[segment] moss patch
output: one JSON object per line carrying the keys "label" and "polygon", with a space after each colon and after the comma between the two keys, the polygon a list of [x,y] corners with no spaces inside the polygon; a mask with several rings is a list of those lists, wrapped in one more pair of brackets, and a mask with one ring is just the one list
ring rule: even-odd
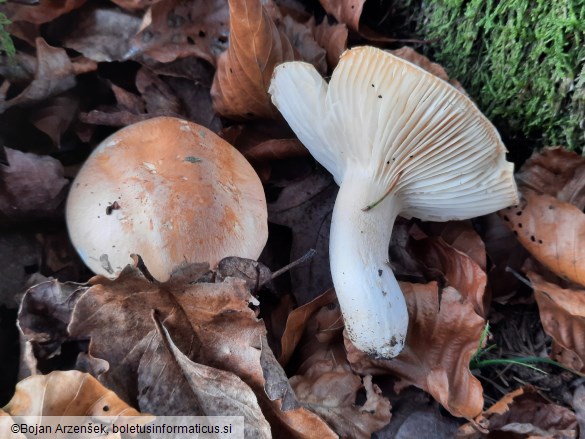
{"label": "moss patch", "polygon": [[542,144],[563,145],[571,149],[584,150],[585,143],[585,0],[515,0],[501,1],[467,0],[423,1],[416,14],[416,31],[425,39],[434,41],[423,49],[446,68],[451,76],[458,79],[487,115],[506,131],[544,139]]}

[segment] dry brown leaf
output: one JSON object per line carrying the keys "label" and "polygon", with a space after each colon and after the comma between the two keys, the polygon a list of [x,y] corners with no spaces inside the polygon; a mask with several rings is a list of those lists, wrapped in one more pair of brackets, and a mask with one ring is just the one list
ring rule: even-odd
{"label": "dry brown leaf", "polygon": [[449,285],[458,291],[465,297],[472,301],[476,314],[485,318],[489,307],[488,301],[485,295],[487,279],[487,275],[482,269],[471,257],[449,245],[442,238],[428,238],[413,243],[412,246],[416,253],[419,259],[423,261],[427,266],[440,270],[443,274]]}
{"label": "dry brown leaf", "polygon": [[[382,396],[378,387],[371,382],[371,376],[361,378],[352,371],[343,348],[343,323],[335,292],[331,289],[309,303],[292,311],[287,320],[287,324],[281,341],[282,347],[281,363],[285,364],[291,357],[296,348],[296,362],[300,364],[290,382],[303,406],[316,413],[327,422],[340,437],[369,438],[373,432],[382,429],[390,420],[390,402]],[[356,405],[357,393],[365,388],[366,400],[361,406]]]}
{"label": "dry brown leaf", "polygon": [[[281,341],[281,353],[279,359],[280,364],[286,365],[304,334],[307,322],[319,309],[332,303],[336,302],[335,291],[331,289],[309,302],[293,310],[288,316],[285,329]],[[318,331],[323,328],[317,328]]]}
{"label": "dry brown leaf", "polygon": [[11,429],[12,426],[15,422],[12,417],[2,410],[0,408],[0,437],[7,439],[27,439],[25,435],[19,432],[13,433]]}
{"label": "dry brown leaf", "polygon": [[279,29],[283,31],[303,60],[313,65],[321,75],[325,75],[327,71],[326,50],[318,44],[311,30],[314,25],[313,18],[308,24],[303,24],[296,21],[291,17],[287,15],[278,24]]}
{"label": "dry brown leaf", "polygon": [[41,219],[45,221],[51,218],[58,218],[61,213],[58,208],[64,200],[68,181],[63,176],[64,172],[63,167],[59,161],[49,156],[40,156],[15,150],[4,148],[10,166],[0,166],[0,219],[12,221],[17,221]]}
{"label": "dry brown leaf", "polygon": [[112,2],[116,4],[122,8],[130,10],[139,10],[160,2],[161,0],[112,0]]}
{"label": "dry brown leaf", "polygon": [[[304,405],[329,423],[340,437],[360,439],[369,439],[375,431],[379,430],[390,422],[391,415],[390,411],[391,407],[390,402],[382,395],[380,389],[372,381],[372,376],[363,377],[363,381],[351,371],[347,364],[335,364],[329,360],[314,363],[303,375],[293,376],[290,381],[299,399]],[[360,407],[355,404],[357,393],[364,387],[366,394],[366,402]]]}
{"label": "dry brown leaf", "polygon": [[535,152],[530,159],[526,161],[516,176],[518,184],[533,191],[557,197],[561,201],[571,203],[581,210],[585,210],[585,158],[562,147],[547,148],[540,152]]}
{"label": "dry brown leaf", "polygon": [[429,226],[430,232],[432,236],[437,236],[456,249],[472,258],[485,272],[487,262],[486,247],[484,242],[478,233],[474,229],[470,221],[449,221],[441,223],[431,222],[424,224]]}
{"label": "dry brown leaf", "polygon": [[461,294],[451,287],[445,288],[439,297],[438,285],[434,282],[425,285],[401,282],[400,285],[406,299],[410,318],[405,347],[399,356],[392,360],[373,360],[357,349],[345,338],[349,361],[353,369],[362,374],[377,374],[390,372],[402,378],[406,384],[412,384],[428,392],[454,416],[472,419],[481,412],[483,405],[482,385],[469,371],[469,361],[476,350],[486,321],[475,313],[472,301],[466,300]]}
{"label": "dry brown leaf", "polygon": [[27,277],[31,274],[39,271],[41,263],[41,255],[39,243],[35,239],[33,235],[20,232],[8,231],[2,231],[0,234],[0,306],[4,306],[11,309],[18,307],[19,301],[16,296],[24,290]]}
{"label": "dry brown leaf", "polygon": [[142,390],[139,399],[143,411],[154,412],[158,415],[191,415],[195,414],[206,416],[244,416],[245,437],[270,438],[270,426],[263,415],[255,395],[251,388],[233,373],[195,363],[188,358],[174,343],[169,332],[156,313],[152,313],[157,330],[152,332],[151,340],[144,354],[138,370],[139,386]]}
{"label": "dry brown leaf", "polygon": [[75,96],[69,93],[65,93],[54,97],[46,102],[39,108],[34,109],[31,113],[30,117],[31,121],[35,127],[49,136],[54,146],[60,148],[61,144],[61,139],[63,135],[70,127],[76,117],[79,110],[79,99]]}
{"label": "dry brown leaf", "polygon": [[17,2],[12,2],[5,6],[8,18],[13,22],[18,22],[22,21],[37,24],[47,23],[73,10],[78,8],[84,4],[87,0],[64,0],[62,1],[42,1],[37,4],[14,4]]}
{"label": "dry brown leaf", "polygon": [[120,415],[129,416],[140,416],[139,412],[129,406],[112,391],[103,386],[91,375],[77,371],[54,371],[47,375],[36,375],[23,380],[18,383],[13,397],[3,410],[12,416],[116,416]]}
{"label": "dry brown leaf", "polygon": [[164,115],[174,116],[182,114],[182,106],[180,100],[169,86],[157,75],[152,72],[148,69],[143,67],[138,72],[136,76],[136,86],[142,97],[145,103],[147,113],[155,115]]}
{"label": "dry brown leaf", "polygon": [[359,26],[359,22],[362,12],[365,0],[320,0],[321,4],[327,13],[333,15],[339,23],[344,23],[351,29],[358,32]]}
{"label": "dry brown leaf", "polygon": [[[498,401],[475,419],[478,424],[494,435],[493,437],[504,437],[496,434],[509,434],[505,437],[526,438],[535,438],[564,439],[577,437],[577,422],[574,413],[569,409],[550,402],[539,394],[532,386],[525,386],[505,395]],[[456,437],[463,439],[478,439],[486,437],[478,431],[471,422],[460,427]]]}
{"label": "dry brown leaf", "polygon": [[219,54],[226,50],[228,44],[229,26],[229,14],[226,0],[169,0],[158,2],[151,7],[145,15],[138,34],[132,39],[130,49],[126,57],[135,57],[141,54],[147,55],[157,61],[167,63],[183,57],[193,56],[201,58],[214,65]]}
{"label": "dry brown leaf", "polygon": [[130,48],[130,42],[133,36],[138,32],[141,21],[136,15],[117,9],[91,2],[91,4],[75,12],[71,20],[75,20],[76,25],[63,41],[64,46],[75,50],[90,59],[99,62],[123,61]]}
{"label": "dry brown leaf", "polygon": [[330,69],[334,69],[338,62],[341,55],[347,48],[348,34],[348,29],[344,23],[330,25],[326,16],[319,25],[313,25],[313,33],[318,44],[322,46],[326,50],[327,56],[327,62]]}
{"label": "dry brown leaf", "polygon": [[[307,427],[328,438],[330,429],[313,414],[302,408],[286,411],[280,411],[281,400],[270,401],[264,389],[265,381],[261,364],[262,339],[267,332],[251,308],[258,304],[245,287],[243,281],[231,278],[219,284],[200,283],[194,284],[188,283],[199,278],[208,269],[202,265],[189,270],[183,270],[162,285],[152,284],[136,269],[127,267],[117,280],[111,281],[101,277],[92,278],[92,285],[76,303],[68,330],[73,339],[91,339],[88,361],[91,368],[92,359],[106,360],[110,368],[99,377],[127,401],[137,401],[140,407],[148,407],[155,395],[148,391],[155,370],[154,361],[153,335],[156,330],[151,314],[155,309],[177,347],[190,361],[234,374],[242,379],[254,392],[265,416],[271,424],[273,432],[283,431],[290,437],[303,437],[302,433]],[[156,373],[157,385],[164,387],[165,383],[171,386],[176,378],[171,368],[165,368],[161,374]],[[168,410],[185,410],[178,391],[176,403]]]}
{"label": "dry brown leaf", "polygon": [[541,195],[526,189],[522,194],[521,205],[500,210],[499,214],[515,234],[520,242],[532,256],[556,274],[571,281],[585,286],[585,244],[585,214],[573,205],[559,200],[549,195]]}
{"label": "dry brown leaf", "polygon": [[77,66],[70,60],[64,49],[49,46],[42,38],[36,38],[37,60],[35,76],[32,82],[18,95],[7,101],[0,99],[0,114],[13,106],[35,103],[70,89],[76,85],[75,74],[90,71],[97,69],[97,65],[93,62],[81,60]]}
{"label": "dry brown leaf", "polygon": [[533,285],[535,298],[537,302],[544,331],[553,338],[554,342],[551,354],[552,357],[569,368],[585,373],[585,289],[565,289],[547,281],[537,273],[531,271],[526,274]]}
{"label": "dry brown leaf", "polygon": [[294,49],[285,34],[277,28],[260,0],[229,0],[230,14],[230,43],[227,51],[219,57],[217,70],[211,90],[211,94],[215,110],[223,116],[236,119],[279,118],[279,113],[273,105],[267,92],[274,68],[278,64],[295,59]]}
{"label": "dry brown leaf", "polygon": [[291,253],[291,261],[299,258],[312,248],[316,250],[316,255],[307,263],[291,271],[292,292],[300,305],[307,303],[319,294],[332,286],[331,276],[329,266],[329,252],[328,247],[331,216],[338,189],[330,174],[320,171],[316,171],[308,177],[290,184],[284,188],[275,202],[268,205],[269,222],[286,226],[292,228],[293,238]]}

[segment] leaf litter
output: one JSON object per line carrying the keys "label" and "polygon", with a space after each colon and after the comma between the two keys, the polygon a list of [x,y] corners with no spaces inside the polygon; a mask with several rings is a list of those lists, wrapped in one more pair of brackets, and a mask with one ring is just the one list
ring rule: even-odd
{"label": "leaf litter", "polygon": [[[343,50],[360,38],[385,44],[392,40],[360,23],[364,3],[347,0],[320,1],[329,17],[292,0],[274,3],[255,0],[179,1],[118,0],[106,5],[74,0],[34,5],[11,3],[5,7],[18,46],[13,63],[0,63],[0,137],[5,155],[1,168],[0,210],[5,230],[0,243],[10,262],[0,274],[4,306],[15,309],[20,299],[18,323],[23,338],[20,368],[51,397],[68,397],[49,382],[91,382],[89,372],[100,381],[79,394],[90,399],[110,388],[118,402],[143,412],[203,414],[240,414],[246,418],[247,437],[408,437],[416,432],[433,431],[447,438],[461,417],[468,420],[456,434],[467,438],[512,434],[516,437],[577,437],[584,393],[576,375],[551,364],[536,365],[548,375],[516,365],[469,368],[470,359],[479,354],[484,363],[523,356],[554,361],[576,372],[585,372],[583,240],[583,210],[585,206],[585,163],[583,157],[558,147],[535,153],[516,175],[523,196],[521,204],[483,218],[440,224],[401,220],[394,231],[388,258],[407,296],[411,325],[404,353],[390,361],[373,360],[358,352],[345,337],[329,271],[328,248],[329,223],[337,188],[329,175],[314,162],[272,105],[266,91],[275,66],[285,60],[301,60],[314,64],[324,76],[331,72]],[[116,127],[162,115],[186,118],[220,133],[252,163],[266,187],[273,237],[259,262],[228,257],[215,273],[204,266],[186,267],[166,284],[152,283],[137,267],[128,267],[116,281],[93,276],[84,269],[64,236],[63,205],[68,183],[92,148]],[[393,52],[462,89],[444,69],[410,48],[391,45]],[[317,254],[274,279],[279,268],[301,258],[312,248]],[[1,346],[13,343],[0,331]],[[488,338],[482,338],[488,319],[491,323]],[[24,380],[16,389],[15,398],[23,392]],[[0,308],[0,320],[11,315]]]}

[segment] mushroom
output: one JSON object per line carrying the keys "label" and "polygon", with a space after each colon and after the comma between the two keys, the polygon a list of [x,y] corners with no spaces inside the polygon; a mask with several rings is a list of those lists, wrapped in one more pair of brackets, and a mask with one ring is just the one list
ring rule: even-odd
{"label": "mushroom", "polygon": [[259,256],[267,240],[267,209],[263,187],[253,168],[237,150],[208,129],[193,123],[170,117],[158,117],[134,124],[120,130],[106,139],[94,150],[77,175],[67,200],[66,217],[69,233],[74,246],[86,265],[94,272],[114,279],[131,260],[130,254],[139,254],[152,276],[159,281],[167,281],[173,269],[183,262],[208,262],[212,268],[224,257],[233,256],[255,259]]}
{"label": "mushroom", "polygon": [[517,202],[517,192],[513,178],[513,164],[506,161],[506,150],[496,130],[469,98],[446,82],[402,59],[372,47],[359,47],[344,52],[328,84],[309,63],[297,62],[284,63],[276,67],[269,90],[273,102],[311,154],[332,174],[340,188],[333,211],[329,245],[332,277],[350,340],[361,350],[373,357],[388,359],[396,356],[403,348],[408,326],[408,315],[405,300],[389,264],[388,253],[392,227],[397,215],[436,221],[467,219],[492,212]]}

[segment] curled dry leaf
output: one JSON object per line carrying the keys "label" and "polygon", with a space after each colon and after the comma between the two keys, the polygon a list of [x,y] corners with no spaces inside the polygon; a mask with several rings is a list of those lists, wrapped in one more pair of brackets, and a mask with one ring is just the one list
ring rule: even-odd
{"label": "curled dry leaf", "polygon": [[132,37],[138,32],[141,21],[136,15],[119,9],[96,4],[94,3],[76,12],[73,18],[77,24],[65,38],[63,42],[64,46],[75,50],[90,59],[99,62],[122,61],[129,50]]}
{"label": "curled dry leaf", "polygon": [[49,156],[40,156],[30,153],[26,153],[8,148],[3,148],[10,166],[0,166],[0,180],[2,184],[0,188],[0,219],[12,221],[17,221],[41,219],[45,221],[52,218],[57,218],[61,212],[58,210],[65,197],[65,189],[69,182],[63,177],[64,173],[63,167],[59,161]]}
{"label": "curled dry leaf", "polygon": [[7,101],[0,99],[0,113],[13,106],[35,103],[63,92],[74,87],[76,83],[75,74],[90,71],[97,69],[97,63],[82,60],[78,65],[73,64],[64,49],[49,46],[42,38],[36,38],[37,58],[37,62],[35,76],[32,82],[18,95]]}
{"label": "curled dry leaf", "polygon": [[161,0],[111,0],[116,4],[122,8],[130,10],[139,10],[160,2]]}
{"label": "curled dry leaf", "polygon": [[321,4],[327,13],[333,15],[339,23],[345,23],[351,30],[358,31],[359,27],[359,23],[365,1],[366,0],[320,0]]}
{"label": "curled dry leaf", "polygon": [[555,284],[548,282],[537,273],[531,271],[526,274],[533,285],[535,298],[537,302],[542,323],[544,329],[554,340],[551,356],[564,365],[574,370],[585,373],[585,289],[565,289]]}
{"label": "curled dry leaf", "polygon": [[144,353],[138,372],[139,387],[143,390],[139,396],[142,410],[155,412],[159,415],[191,415],[195,414],[207,416],[244,416],[245,437],[270,438],[270,426],[263,415],[255,395],[251,388],[233,373],[193,362],[175,345],[168,330],[154,311],[152,316],[157,330],[151,332],[150,342]]}
{"label": "curled dry leaf", "polygon": [[524,190],[520,206],[504,208],[499,213],[521,243],[535,259],[559,276],[585,286],[585,245],[585,214],[573,205],[559,200],[549,195],[540,195],[529,190]]}
{"label": "curled dry leaf", "polygon": [[[279,359],[280,364],[284,366],[287,364],[305,332],[306,326],[310,318],[323,307],[336,303],[335,291],[332,289],[329,290],[307,303],[293,310],[288,316],[284,332],[281,341],[281,353]],[[324,329],[327,330],[332,328],[325,328],[317,327],[315,333],[318,333]],[[342,321],[339,314],[339,322],[338,329],[341,330],[342,326]]]}
{"label": "curled dry leaf", "polygon": [[465,298],[457,291],[450,287],[445,288],[440,296],[436,282],[425,284],[413,284],[401,282],[400,286],[406,298],[410,319],[406,342],[404,350],[393,360],[373,360],[357,349],[345,338],[349,361],[353,369],[362,374],[378,374],[391,372],[404,380],[405,384],[412,384],[428,392],[454,416],[472,419],[481,412],[483,405],[482,385],[469,371],[469,361],[476,350],[486,321],[475,313],[473,301]]}
{"label": "curled dry leaf", "polygon": [[37,24],[47,23],[73,10],[78,8],[84,4],[87,0],[66,0],[57,2],[53,1],[34,2],[31,4],[20,4],[13,2],[6,6],[7,14],[8,18],[13,22],[17,22],[22,21]]}
{"label": "curled dry leaf", "polygon": [[[328,437],[327,425],[303,407],[285,412],[280,409],[281,400],[270,401],[264,389],[265,383],[260,359],[262,338],[266,333],[265,327],[252,309],[258,305],[241,280],[231,278],[221,283],[191,283],[207,271],[207,267],[202,265],[194,270],[182,269],[165,284],[152,284],[135,268],[127,266],[118,279],[112,281],[101,277],[92,278],[92,285],[76,303],[68,330],[72,339],[91,339],[88,360],[105,360],[110,367],[98,378],[117,392],[124,400],[138,402],[140,407],[156,406],[155,395],[149,391],[155,376],[158,387],[169,386],[169,391],[176,390],[177,370],[169,367],[159,370],[156,360],[156,325],[152,318],[152,310],[156,311],[177,348],[192,362],[234,374],[253,390],[265,416],[271,424],[273,431],[284,431],[287,437],[304,437],[301,433],[309,424],[319,437]],[[182,392],[175,392],[175,403],[169,410],[185,410]]]}
{"label": "curled dry leaf", "polygon": [[414,243],[413,247],[419,259],[423,261],[427,267],[431,267],[440,270],[443,274],[448,284],[472,301],[476,314],[485,318],[489,307],[486,301],[485,292],[487,280],[487,275],[479,265],[469,256],[449,245],[442,238],[428,238]]}
{"label": "curled dry leaf", "polygon": [[332,286],[331,276],[329,266],[329,232],[332,211],[338,189],[330,174],[319,170],[303,179],[292,183],[284,188],[275,202],[268,205],[269,222],[292,228],[293,238],[291,253],[291,260],[298,259],[312,248],[316,250],[316,255],[307,263],[291,271],[292,292],[300,305],[307,303],[323,291]]}
{"label": "curled dry leaf", "polygon": [[0,306],[4,306],[10,309],[18,308],[18,301],[16,295],[24,290],[27,277],[31,274],[39,270],[41,262],[41,257],[40,244],[35,240],[34,235],[11,231],[2,231],[0,234]]}
{"label": "curled dry leaf", "polygon": [[140,416],[139,412],[129,406],[112,391],[103,386],[91,375],[77,371],[54,371],[47,375],[37,375],[24,379],[18,383],[13,397],[3,410],[12,416]]}
{"label": "curled dry leaf", "polygon": [[521,170],[516,175],[516,179],[521,186],[536,192],[555,196],[560,200],[574,205],[581,210],[585,210],[585,157],[560,147],[547,148],[540,152],[534,153],[532,157],[524,163]]}
{"label": "curled dry leaf", "polygon": [[62,135],[68,130],[76,117],[79,110],[79,99],[69,93],[65,93],[54,97],[47,101],[39,108],[37,108],[31,112],[31,120],[35,127],[46,134],[51,140],[54,146],[60,147]]}
{"label": "curled dry leaf", "polygon": [[[282,348],[280,359],[281,364],[286,364],[297,347],[296,358],[301,364],[290,381],[301,403],[326,421],[340,437],[369,438],[373,432],[380,430],[390,421],[390,402],[382,396],[378,387],[372,384],[371,376],[361,378],[352,371],[344,353],[342,336],[343,324],[341,314],[334,290],[330,289],[312,301],[292,311],[289,315],[281,342]],[[357,393],[363,389],[366,393],[366,401],[360,406],[356,405]]]}
{"label": "curled dry leaf", "polygon": [[[561,439],[577,437],[577,421],[574,413],[568,408],[552,403],[543,397],[532,386],[526,386],[509,393],[481,414],[475,420],[479,425],[496,437],[497,434],[510,435],[505,437],[532,438],[541,438]],[[460,427],[456,437],[464,439],[479,439],[486,436],[481,434],[471,422]]]}
{"label": "curled dry leaf", "polygon": [[300,55],[302,59],[313,65],[321,75],[325,75],[327,71],[326,55],[326,51],[316,40],[311,30],[312,23],[304,24],[295,21],[292,17],[287,15],[279,23],[279,27],[285,34],[296,50]]}
{"label": "curled dry leaf", "polygon": [[318,44],[326,50],[326,57],[329,68],[333,70],[337,64],[342,53],[347,49],[348,31],[347,27],[344,23],[338,24],[329,24],[327,17],[326,16],[319,25],[312,24],[313,33]]}
{"label": "curled dry leaf", "polygon": [[7,414],[7,413],[0,409],[0,437],[7,439],[28,439],[24,434],[19,432],[13,433],[11,429],[12,425],[15,423],[11,416]]}
{"label": "curled dry leaf", "polygon": [[267,118],[279,118],[278,110],[273,106],[267,92],[274,68],[278,64],[295,59],[294,49],[285,34],[279,30],[259,0],[229,0],[230,16],[230,43],[227,51],[219,57],[217,70],[211,90],[211,94],[215,110],[223,116],[236,119]]}
{"label": "curled dry leaf", "polygon": [[171,0],[158,2],[151,7],[145,15],[138,34],[132,39],[130,49],[126,56],[133,57],[143,54],[160,62],[167,63],[183,57],[193,56],[201,58],[215,65],[217,56],[227,48],[229,29],[229,15],[225,0]]}
{"label": "curled dry leaf", "polygon": [[[362,379],[350,371],[347,363],[334,365],[332,361],[315,362],[304,375],[297,375],[291,378],[291,384],[303,405],[311,410],[327,421],[339,436],[358,439],[369,439],[375,431],[379,430],[389,423],[391,418],[391,405],[387,398],[383,397],[381,391],[378,386],[372,383],[372,377],[368,375]],[[361,407],[355,404],[357,393],[363,388],[366,393],[366,402]]]}

